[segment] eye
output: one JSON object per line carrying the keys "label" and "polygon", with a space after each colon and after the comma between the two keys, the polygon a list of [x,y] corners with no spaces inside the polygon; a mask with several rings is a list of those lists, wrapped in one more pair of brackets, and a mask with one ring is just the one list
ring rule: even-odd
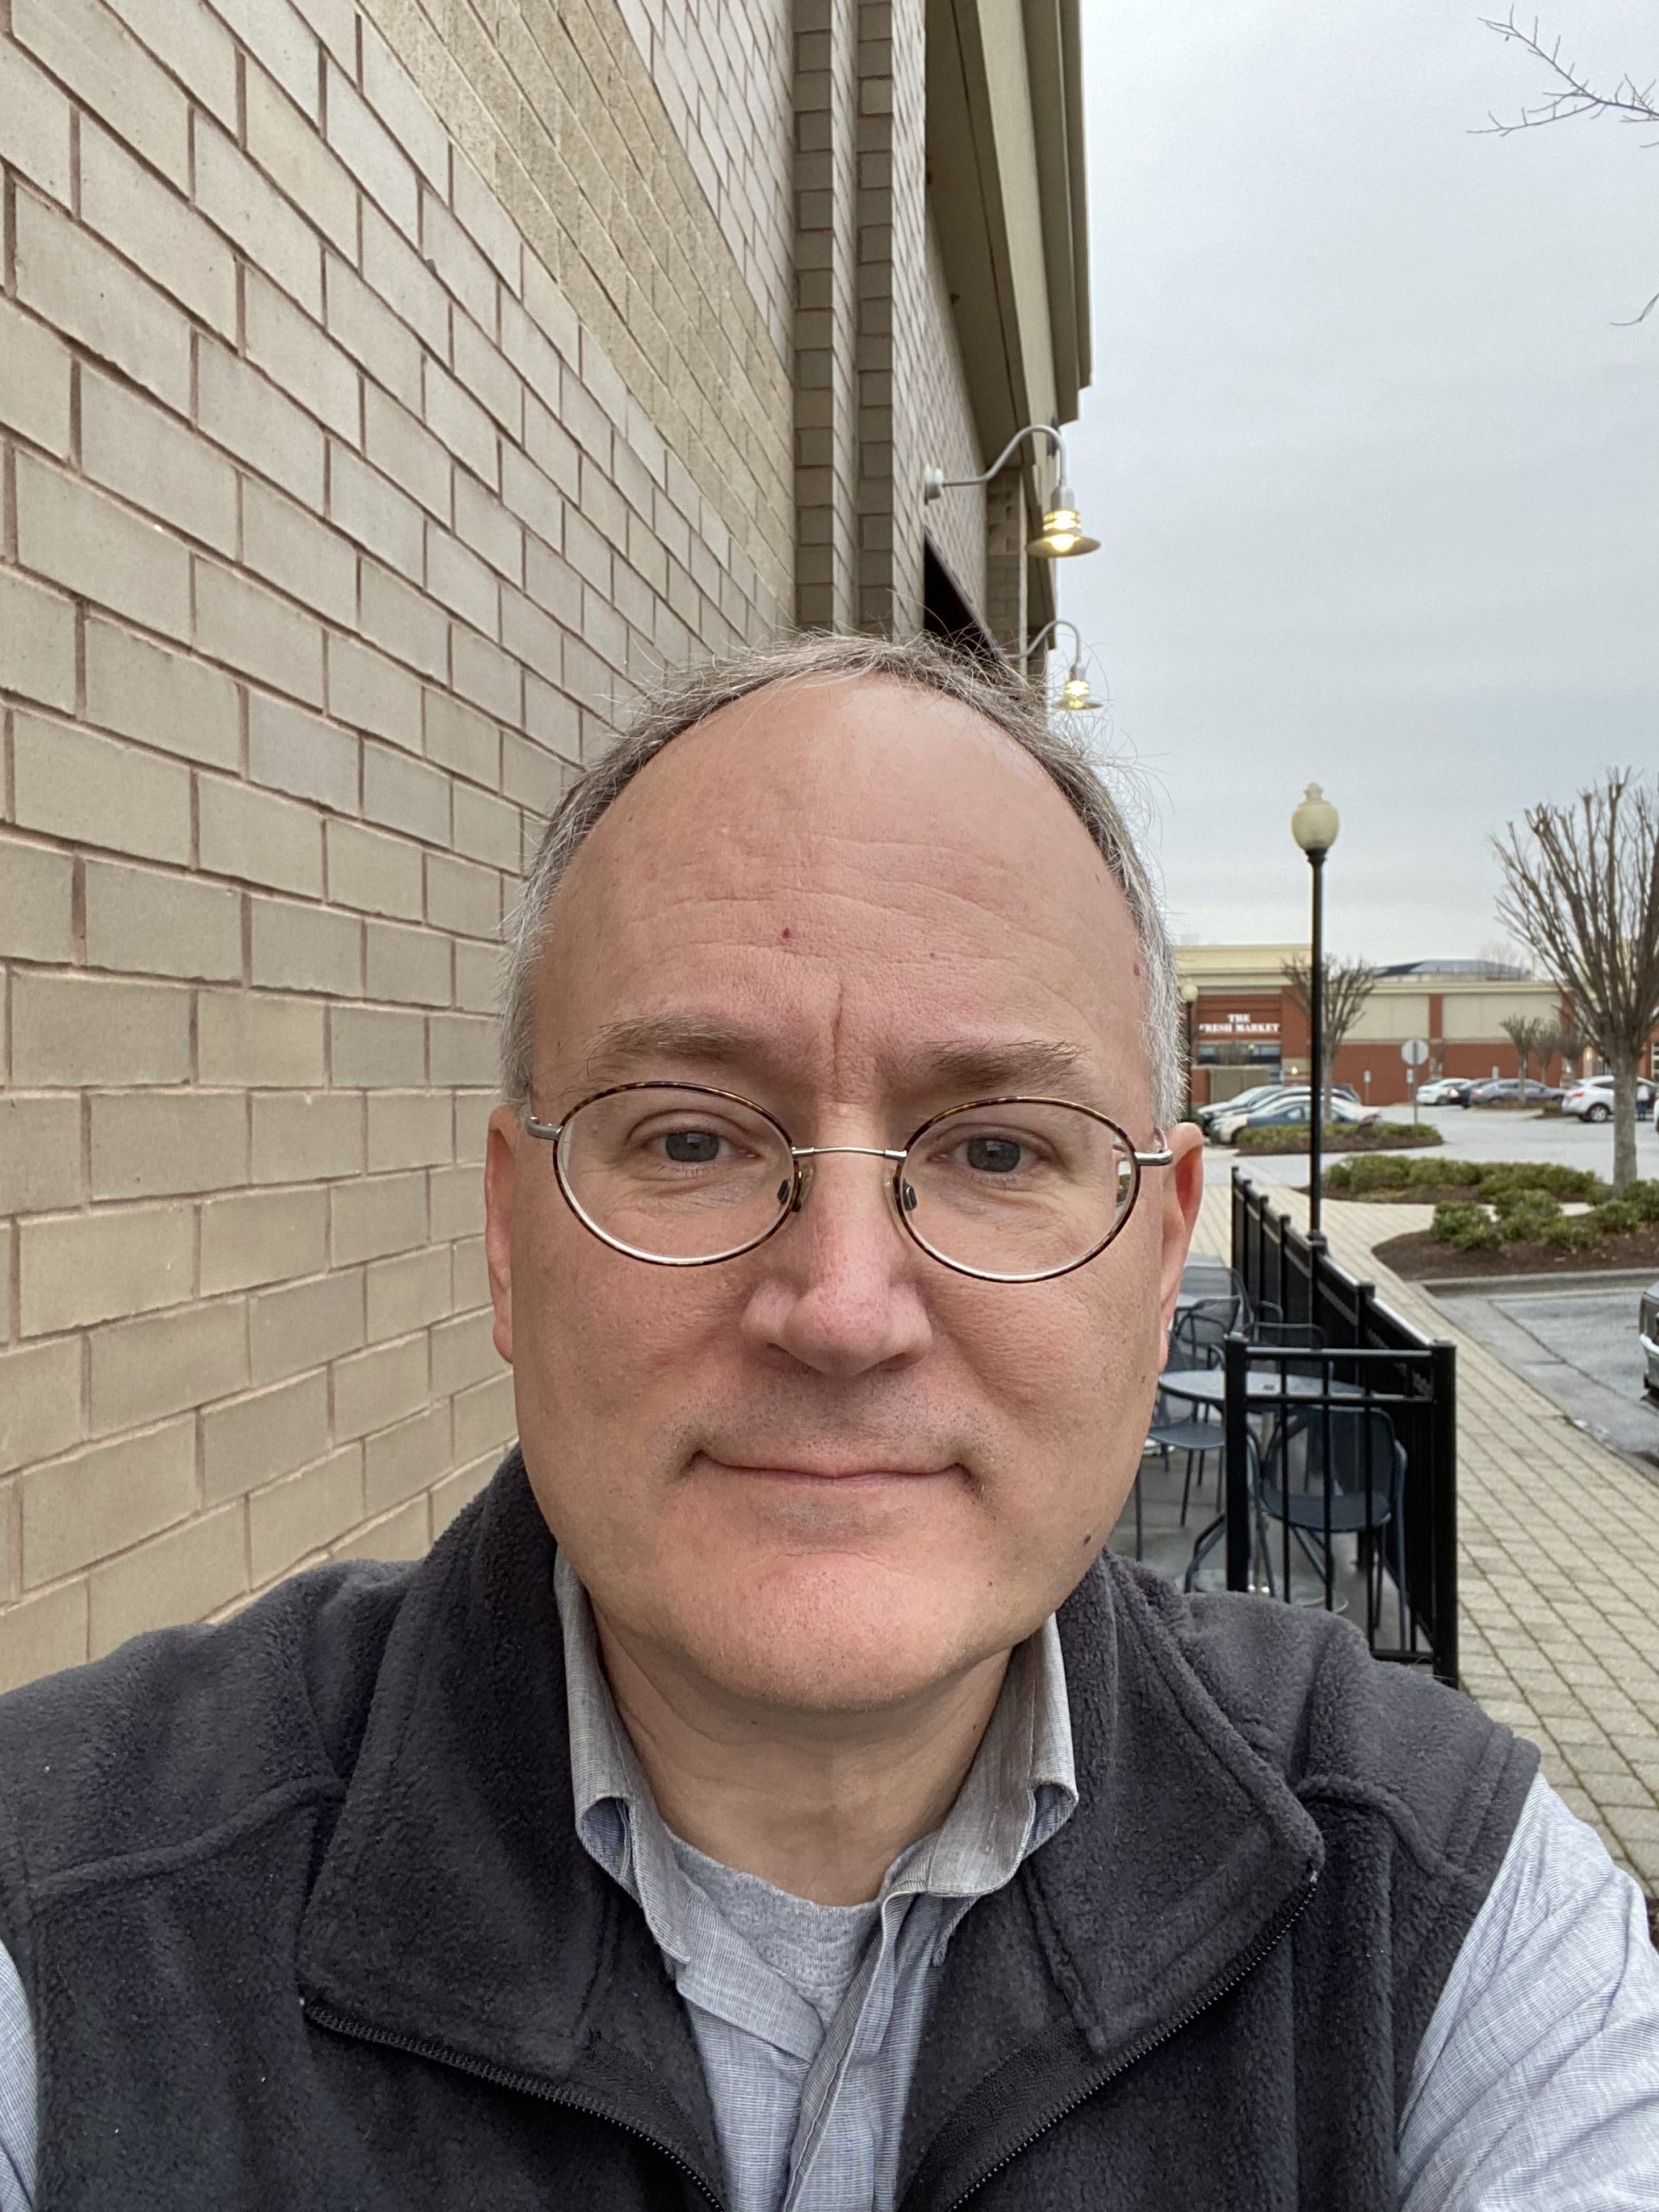
{"label": "eye", "polygon": [[977,1173],[1001,1175],[1015,1173],[1020,1166],[1025,1147],[1015,1140],[1005,1136],[977,1135],[965,1140],[963,1150],[967,1165]]}
{"label": "eye", "polygon": [[718,1158],[721,1140],[715,1132],[706,1129],[685,1129],[668,1132],[662,1141],[668,1159],[677,1164],[702,1165],[710,1164]]}

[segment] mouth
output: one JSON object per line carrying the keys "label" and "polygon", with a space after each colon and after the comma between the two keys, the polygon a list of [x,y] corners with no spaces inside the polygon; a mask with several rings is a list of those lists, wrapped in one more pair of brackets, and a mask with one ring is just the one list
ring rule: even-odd
{"label": "mouth", "polygon": [[698,1462],[715,1471],[766,1483],[838,1491],[907,1484],[961,1475],[964,1471],[957,1464],[928,1466],[880,1465],[864,1461],[836,1463],[737,1462],[705,1452],[698,1454]]}

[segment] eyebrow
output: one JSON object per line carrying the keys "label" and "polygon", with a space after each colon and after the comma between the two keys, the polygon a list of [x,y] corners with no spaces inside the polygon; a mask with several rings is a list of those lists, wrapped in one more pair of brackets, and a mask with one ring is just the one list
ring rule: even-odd
{"label": "eyebrow", "polygon": [[[766,1067],[786,1059],[776,1036],[708,1019],[675,1015],[650,1015],[609,1023],[598,1033],[586,1058],[588,1079],[599,1081],[652,1062],[690,1063],[702,1068]],[[918,1053],[914,1089],[951,1089],[964,1098],[1023,1086],[1057,1084],[1075,1077],[1088,1058],[1079,1046],[1050,1037],[969,1039],[938,1046]]]}

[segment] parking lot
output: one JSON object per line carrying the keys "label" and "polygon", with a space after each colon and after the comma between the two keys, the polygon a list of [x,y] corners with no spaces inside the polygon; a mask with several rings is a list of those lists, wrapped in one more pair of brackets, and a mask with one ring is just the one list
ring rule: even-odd
{"label": "parking lot", "polygon": [[[1545,1116],[1534,1110],[1447,1107],[1420,1109],[1420,1120],[1440,1130],[1446,1156],[1479,1161],[1500,1160],[1559,1163],[1587,1169],[1611,1179],[1614,1137],[1611,1123],[1590,1124],[1559,1116]],[[1236,1154],[1232,1147],[1210,1147],[1211,1173],[1217,1173],[1224,1159],[1242,1158],[1259,1181],[1292,1187],[1306,1188],[1306,1155]],[[1637,1122],[1637,1172],[1646,1177],[1659,1178],[1659,1139],[1651,1122]],[[1410,1119],[1409,1108],[1391,1107],[1383,1110],[1388,1119]],[[1340,1156],[1337,1147],[1326,1156]]]}

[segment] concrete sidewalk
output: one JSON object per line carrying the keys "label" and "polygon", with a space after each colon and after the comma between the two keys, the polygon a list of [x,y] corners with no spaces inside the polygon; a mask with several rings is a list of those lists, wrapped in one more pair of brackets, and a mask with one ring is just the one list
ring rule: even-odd
{"label": "concrete sidewalk", "polygon": [[[1540,1745],[1546,1777],[1651,1894],[1659,1893],[1659,1484],[1573,1427],[1560,1409],[1457,1324],[1455,1303],[1442,1304],[1374,1262],[1376,1244],[1429,1224],[1431,1208],[1327,1200],[1324,1224],[1333,1257],[1427,1337],[1455,1342],[1459,1354],[1459,1571],[1463,1686],[1491,1713]],[[1195,1248],[1225,1254],[1230,1243],[1230,1201],[1226,1169],[1213,1155]],[[1281,1189],[1274,1201],[1305,1225],[1306,1195]]]}

